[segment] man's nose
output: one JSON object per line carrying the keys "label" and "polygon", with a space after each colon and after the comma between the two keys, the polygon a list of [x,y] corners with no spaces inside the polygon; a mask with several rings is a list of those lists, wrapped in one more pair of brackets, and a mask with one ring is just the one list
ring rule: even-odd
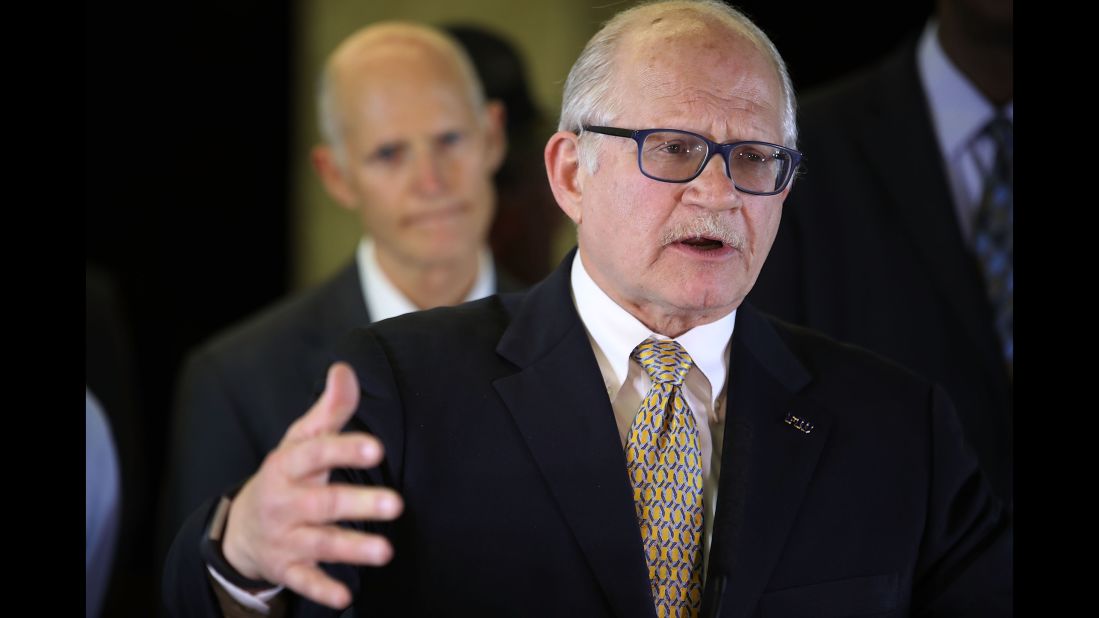
{"label": "man's nose", "polygon": [[686,201],[700,206],[717,210],[731,209],[737,207],[741,204],[741,196],[726,172],[725,161],[719,152],[708,160],[699,176],[689,182],[684,196]]}
{"label": "man's nose", "polygon": [[438,154],[428,149],[427,151],[421,152],[417,158],[414,180],[417,191],[426,195],[434,195],[444,190],[446,185],[443,162]]}

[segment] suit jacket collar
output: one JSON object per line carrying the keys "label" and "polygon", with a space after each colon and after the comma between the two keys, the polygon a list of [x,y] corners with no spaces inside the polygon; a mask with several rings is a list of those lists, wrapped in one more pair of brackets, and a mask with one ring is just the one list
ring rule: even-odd
{"label": "suit jacket collar", "polygon": [[316,305],[315,319],[307,326],[310,334],[323,341],[337,340],[353,328],[365,326],[372,321],[363,296],[361,278],[357,264],[352,260],[339,270],[336,275],[322,286],[318,292],[319,301]]}
{"label": "suit jacket collar", "polygon": [[[303,354],[299,365],[304,379],[313,383],[315,393],[319,395],[323,390],[327,367],[336,359],[331,352],[352,329],[368,326],[373,320],[370,314],[363,294],[362,277],[357,260],[352,258],[334,276],[319,287],[311,296],[304,317],[300,322]],[[496,266],[497,290],[504,293],[518,291],[526,287]]]}
{"label": "suit jacket collar", "polygon": [[300,366],[303,378],[313,383],[315,393],[319,395],[322,391],[328,367],[334,359],[332,351],[343,337],[353,329],[368,326],[371,320],[363,295],[359,270],[354,259],[341,268],[334,277],[323,284],[310,298],[310,305],[301,321],[302,355]]}
{"label": "suit jacket collar", "polygon": [[[308,341],[317,342],[329,347],[352,329],[365,326],[372,322],[363,294],[362,277],[355,259],[351,259],[335,275],[317,290],[317,301],[309,319],[304,324],[304,335]],[[497,290],[502,293],[520,291],[528,287],[496,265]]]}
{"label": "suit jacket collar", "polygon": [[[653,616],[654,610],[625,460],[610,404],[590,343],[572,301],[569,276],[574,250],[547,279],[533,288],[520,303],[496,350],[501,356],[517,366],[517,372],[494,383],[533,456],[614,612],[626,616]],[[706,596],[710,603],[717,602],[715,588],[725,581],[725,595],[720,601],[723,616],[746,616],[755,607],[796,514],[827,435],[829,414],[797,394],[810,382],[810,376],[767,320],[743,304],[733,336],[724,450]],[[815,426],[808,435],[783,422],[788,413],[811,420]]]}
{"label": "suit jacket collar", "polygon": [[655,616],[634,508],[625,459],[611,407],[590,343],[572,301],[568,274],[574,250],[546,280],[532,288],[517,308],[513,320],[499,342],[497,352],[518,367],[518,372],[493,383],[527,444],[593,572],[615,613],[624,616]]}
{"label": "suit jacket collar", "polygon": [[[317,302],[311,318],[305,325],[305,332],[308,339],[330,345],[341,338],[352,329],[367,325],[374,320],[369,313],[363,294],[362,276],[356,260],[352,259],[339,270],[334,277],[321,286],[317,293]],[[503,270],[499,264],[495,264],[497,291],[501,293],[523,291],[527,286]]]}

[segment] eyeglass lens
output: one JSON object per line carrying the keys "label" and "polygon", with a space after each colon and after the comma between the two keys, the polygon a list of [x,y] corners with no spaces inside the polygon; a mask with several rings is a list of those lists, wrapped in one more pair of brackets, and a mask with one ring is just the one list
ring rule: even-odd
{"label": "eyeglass lens", "polygon": [[[696,136],[675,132],[658,132],[647,135],[644,141],[641,162],[643,172],[660,180],[683,181],[694,177],[699,171],[708,154],[708,145]],[[737,187],[750,191],[767,192],[776,190],[783,180],[789,165],[789,156],[785,152],[759,144],[748,143],[736,146],[729,154],[729,171]]]}

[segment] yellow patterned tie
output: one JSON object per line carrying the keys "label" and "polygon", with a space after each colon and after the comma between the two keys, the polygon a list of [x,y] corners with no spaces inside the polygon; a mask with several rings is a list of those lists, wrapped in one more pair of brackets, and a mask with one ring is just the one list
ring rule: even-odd
{"label": "yellow patterned tie", "polygon": [[631,356],[640,363],[650,377],[652,384],[631,427],[626,443],[628,473],[634,489],[634,500],[645,552],[654,602],[659,617],[697,617],[701,606],[702,584],[703,478],[698,433],[694,417],[682,393],[682,385],[693,361],[676,341],[650,339],[636,347]]}

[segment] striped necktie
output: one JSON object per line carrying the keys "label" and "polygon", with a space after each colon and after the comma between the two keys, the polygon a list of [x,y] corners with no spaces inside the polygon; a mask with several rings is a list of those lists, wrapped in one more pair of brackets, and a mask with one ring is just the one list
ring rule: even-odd
{"label": "striped necktie", "polygon": [[998,114],[986,127],[982,134],[990,136],[995,144],[995,155],[992,166],[986,171],[984,190],[975,223],[974,250],[980,264],[1005,360],[1010,370],[1013,364],[1013,130],[1011,121]]}
{"label": "striped necktie", "polygon": [[633,422],[626,440],[627,469],[634,491],[635,506],[648,567],[652,594],[658,617],[697,617],[701,606],[702,584],[703,480],[699,437],[694,417],[683,395],[683,382],[694,361],[676,341],[649,339],[634,348],[631,357],[640,363],[651,379],[651,386]]}

